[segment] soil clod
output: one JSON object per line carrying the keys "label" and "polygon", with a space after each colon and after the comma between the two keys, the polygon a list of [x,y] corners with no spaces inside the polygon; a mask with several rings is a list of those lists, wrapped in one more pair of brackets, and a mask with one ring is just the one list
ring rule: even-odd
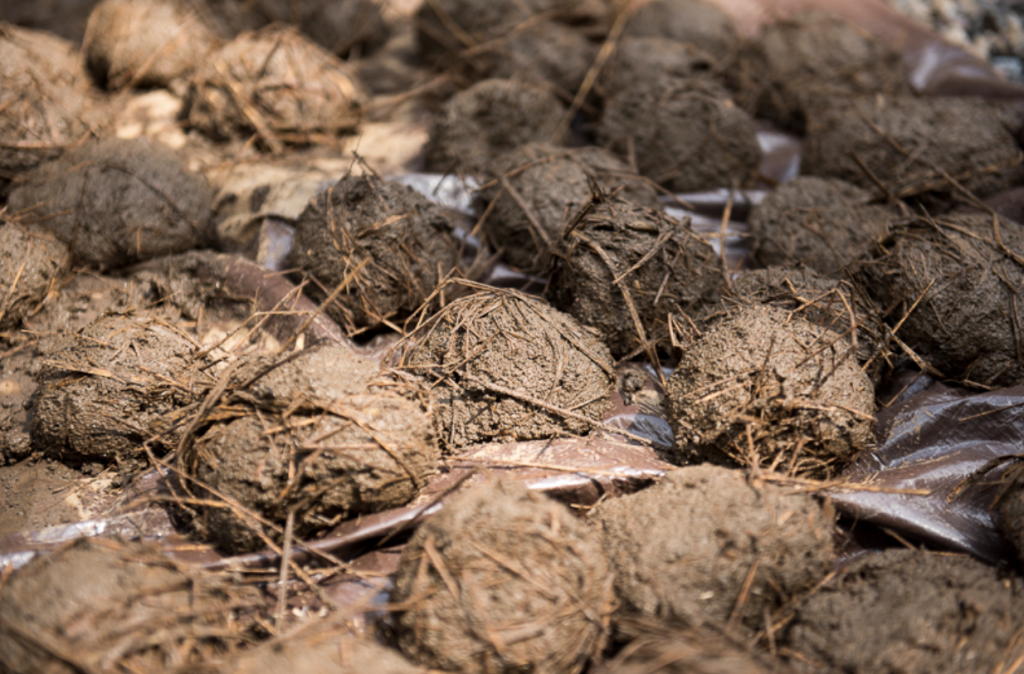
{"label": "soil clod", "polygon": [[47,232],[30,229],[9,221],[0,216],[0,333],[17,330],[24,318],[37,310],[63,274],[68,271],[70,260],[67,247],[57,241]]}
{"label": "soil clod", "polygon": [[689,43],[719,59],[725,59],[735,54],[740,41],[736,27],[731,18],[716,5],[704,0],[655,0],[641,6],[629,20],[622,35],[630,37],[656,37],[669,39],[681,43]]}

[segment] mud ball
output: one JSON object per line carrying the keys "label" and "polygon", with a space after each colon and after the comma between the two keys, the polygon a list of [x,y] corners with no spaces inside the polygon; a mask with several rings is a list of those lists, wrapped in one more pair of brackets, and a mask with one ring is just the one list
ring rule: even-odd
{"label": "mud ball", "polygon": [[427,169],[432,171],[449,172],[454,169],[472,174],[482,174],[496,157],[531,142],[551,142],[567,110],[553,93],[533,85],[512,80],[488,79],[477,83],[451,97],[444,105],[432,122],[429,139],[425,149]]}
{"label": "mud ball", "polygon": [[69,268],[70,259],[67,247],[55,240],[50,233],[26,228],[0,217],[0,332],[14,331],[20,327],[22,320],[37,310],[59,279]]}
{"label": "mud ball", "polygon": [[1019,639],[1019,626],[1024,623],[1024,612],[1019,601],[1020,579],[1003,580],[997,569],[967,556],[935,554],[916,550],[894,549],[862,557],[804,601],[783,638],[795,672],[816,672],[825,671],[906,673],[911,674],[997,671],[1024,656]]}
{"label": "mud ball", "polygon": [[1024,564],[1024,471],[1018,465],[1013,467],[1005,473],[1002,479],[1009,484],[1004,489],[995,502],[993,509],[997,514],[996,520],[999,529],[1006,540],[1010,542],[1016,553],[1018,561]]}
{"label": "mud ball", "polygon": [[231,584],[226,577],[205,573],[192,566],[174,563],[157,545],[106,539],[82,538],[50,554],[41,554],[11,575],[0,588],[0,668],[12,674],[84,671],[167,671],[181,666],[200,665],[252,641],[232,613],[242,606],[258,607],[263,601],[254,588]]}
{"label": "mud ball", "polygon": [[617,193],[639,205],[654,209],[661,209],[656,191],[650,182],[636,174],[630,167],[606,150],[592,146],[574,149],[561,148],[541,143],[533,143],[501,156],[490,167],[489,174],[494,177],[493,187],[482,193],[491,210],[481,226],[492,248],[499,249],[507,262],[529,273],[540,273],[546,270],[551,254],[560,248],[564,229],[569,220],[592,196],[591,178],[603,190]]}
{"label": "mud ball", "polygon": [[616,381],[615,367],[606,347],[587,329],[541,300],[513,291],[492,289],[453,301],[411,335],[398,363],[401,368],[428,378],[435,398],[435,412],[441,441],[449,453],[473,443],[521,441],[587,433],[609,408]]}
{"label": "mud ball", "polygon": [[505,78],[528,82],[541,87],[551,88],[565,101],[571,100],[581,86],[598,52],[598,47],[587,39],[581,31],[554,21],[538,21],[511,32],[505,37],[490,44],[488,48],[475,51],[463,62],[493,78]]}
{"label": "mud ball", "polygon": [[565,229],[561,252],[550,277],[548,297],[555,307],[571,315],[582,324],[596,328],[616,359],[638,353],[668,342],[668,315],[675,310],[694,311],[706,304],[717,302],[724,280],[721,261],[709,244],[697,236],[688,223],[675,220],[661,211],[646,208],[626,200],[599,194],[577,212]]}
{"label": "mud ball", "polygon": [[906,198],[930,192],[949,193],[956,190],[949,177],[978,196],[985,196],[1024,183],[1024,169],[1016,137],[1021,123],[1006,109],[980,98],[956,97],[871,96],[823,99],[809,111],[801,172],[806,174],[839,178],[871,190],[878,190],[878,182],[896,198]]}
{"label": "mud ball", "polygon": [[296,24],[302,32],[327,51],[343,57],[368,54],[382,47],[388,38],[388,27],[381,12],[380,3],[370,0],[335,0],[328,2],[321,0],[255,0],[255,8],[271,22]]}
{"label": "mud ball", "polygon": [[638,83],[656,84],[668,80],[680,80],[709,75],[716,66],[714,58],[691,44],[658,37],[624,37],[618,43],[615,50],[602,70],[594,89],[605,99]]}
{"label": "mud ball", "polygon": [[642,5],[630,19],[623,32],[623,37],[660,37],[683,43],[689,43],[719,59],[732,56],[738,48],[740,41],[735,25],[730,17],[716,5],[702,0],[656,0]]}
{"label": "mud ball", "polygon": [[598,540],[565,506],[515,484],[501,483],[479,486],[446,503],[442,511],[422,524],[402,554],[391,599],[404,608],[394,616],[398,645],[409,658],[433,669],[464,672],[580,672],[604,645],[612,602],[611,573]]}
{"label": "mud ball", "polygon": [[1016,292],[1024,286],[1024,233],[1016,223],[984,214],[956,214],[941,217],[910,219],[894,225],[891,236],[882,241],[861,268],[860,278],[882,307],[892,308],[886,319],[900,325],[897,336],[943,376],[987,387],[1008,387],[1024,383],[1024,345],[1021,304]]}
{"label": "mud ball", "polygon": [[840,98],[861,94],[911,94],[912,90],[901,53],[883,44],[861,29],[841,18],[826,13],[810,13],[773,22],[742,48],[737,65],[728,74],[741,105],[752,114],[770,119],[784,128],[802,134],[805,130],[808,107],[819,99]]}
{"label": "mud ball", "polygon": [[315,672],[339,674],[362,674],[368,672],[379,674],[427,674],[425,670],[411,663],[395,650],[382,645],[371,638],[356,637],[343,627],[339,626],[334,628],[306,629],[297,634],[289,634],[246,651],[219,670],[225,674],[280,674],[284,672]]}
{"label": "mud ball", "polygon": [[383,181],[374,175],[349,175],[313,199],[297,221],[291,256],[292,264],[311,277],[311,294],[319,301],[332,298],[324,310],[351,334],[389,322],[400,321],[422,305],[438,282],[457,266],[459,248],[452,225],[440,208],[408,186]]}
{"label": "mud ball", "polygon": [[730,291],[732,301],[749,302],[771,305],[838,334],[848,340],[858,362],[876,386],[893,367],[893,355],[888,344],[888,330],[881,316],[881,309],[860,285],[849,281],[827,278],[807,269],[773,268],[745,272],[734,279]]}
{"label": "mud ball", "polygon": [[659,83],[644,82],[617,93],[607,101],[597,127],[598,143],[622,156],[634,157],[639,172],[675,192],[691,192],[733,185],[748,186],[756,179],[762,155],[752,118],[733,104],[724,88],[710,79],[694,78],[687,80],[667,79]]}
{"label": "mud ball", "polygon": [[861,368],[846,338],[774,306],[751,305],[740,307],[712,325],[695,344],[684,350],[667,386],[667,412],[676,437],[675,453],[680,463],[703,462],[770,468],[791,475],[820,479],[832,477],[871,442],[874,416],[874,390],[870,379]]}
{"label": "mud ball", "polygon": [[186,170],[180,158],[169,148],[143,140],[108,138],[88,143],[26,174],[9,196],[10,211],[30,210],[22,222],[46,229],[70,248],[73,261],[108,268],[117,268],[142,260],[181,252],[205,246],[213,236],[209,226],[213,191],[204,176]]}
{"label": "mud ball", "polygon": [[104,0],[93,9],[87,26],[82,48],[88,66],[98,84],[114,91],[129,86],[165,86],[171,81],[191,72],[212,48],[215,38],[193,11],[178,0]]}
{"label": "mud ball", "polygon": [[139,313],[105,315],[78,333],[58,335],[45,349],[45,356],[39,378],[40,385],[33,402],[31,432],[33,448],[52,458],[74,464],[83,462],[106,463],[116,461],[127,467],[135,467],[145,461],[143,443],[149,443],[155,453],[160,454],[176,447],[182,430],[180,422],[185,408],[199,399],[205,388],[213,385],[210,358],[200,358],[199,347],[185,334],[158,318]]}
{"label": "mud ball", "polygon": [[883,206],[871,204],[872,195],[853,184],[836,179],[800,176],[770,192],[752,212],[749,219],[751,246],[757,261],[761,266],[808,267],[825,276],[841,278],[849,264],[869,251],[873,243],[885,237],[890,226],[898,217],[898,213]]}
{"label": "mud ball", "polygon": [[753,631],[763,627],[765,614],[812,587],[829,572],[833,555],[832,523],[811,495],[797,494],[777,485],[750,482],[743,472],[706,464],[668,472],[659,484],[638,493],[604,501],[594,508],[588,521],[600,535],[615,575],[616,591],[622,603],[620,611],[682,622],[687,625],[724,627],[734,615]]}
{"label": "mud ball", "polygon": [[354,68],[307,39],[295,29],[271,26],[265,29],[240,35],[210,55],[191,83],[186,104],[188,123],[214,139],[229,139],[257,134],[264,145],[275,151],[283,143],[305,144],[314,141],[318,134],[335,135],[358,127],[361,106],[366,102],[367,96]]}

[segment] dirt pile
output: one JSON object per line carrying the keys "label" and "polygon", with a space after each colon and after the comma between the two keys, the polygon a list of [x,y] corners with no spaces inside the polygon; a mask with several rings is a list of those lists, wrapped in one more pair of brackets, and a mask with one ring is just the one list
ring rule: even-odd
{"label": "dirt pile", "polygon": [[551,275],[549,293],[552,304],[584,324],[596,328],[615,357],[622,358],[642,352],[652,358],[656,346],[668,343],[668,316],[673,310],[694,311],[706,304],[717,302],[724,280],[720,259],[709,245],[695,234],[687,222],[680,222],[661,212],[615,197],[599,194],[583,207],[566,226],[562,244],[563,249]]}
{"label": "dirt pile", "polygon": [[227,578],[201,572],[191,567],[174,563],[156,547],[107,539],[81,539],[59,551],[38,557],[12,574],[0,588],[0,667],[13,674],[41,672],[164,671],[203,664],[240,648],[252,639],[235,615],[240,609],[260,607],[262,600],[254,589],[230,583]]}
{"label": "dirt pile", "polygon": [[629,158],[639,172],[675,192],[691,192],[733,185],[750,186],[757,176],[761,155],[752,117],[733,104],[725,88],[710,79],[698,78],[683,80],[667,78],[660,83],[641,82],[614,95],[607,101],[597,127],[598,144]]}
{"label": "dirt pile", "polygon": [[70,260],[67,247],[57,241],[48,233],[23,227],[0,216],[0,333],[18,330],[23,319],[37,310],[62,275],[68,270]]}
{"label": "dirt pile", "polygon": [[312,279],[312,297],[327,302],[324,310],[351,334],[383,324],[395,325],[417,309],[433,291],[436,286],[458,263],[459,246],[451,223],[439,207],[408,186],[383,181],[375,175],[349,176],[313,199],[297,221],[291,256],[292,263]]}
{"label": "dirt pile", "polygon": [[393,599],[401,608],[395,615],[398,645],[410,658],[432,668],[465,672],[521,671],[578,673],[603,647],[613,600],[609,569],[598,540],[566,507],[517,485],[500,483],[480,486],[448,502],[441,512],[422,524],[403,554],[395,580]]}
{"label": "dirt pile", "polygon": [[51,232],[70,249],[75,262],[115,269],[137,261],[202,247],[210,241],[209,221],[211,213],[212,191],[204,175],[187,171],[178,156],[168,148],[141,139],[130,141],[113,137],[88,143],[24,175],[8,199],[11,211],[30,211],[22,218],[26,224],[39,226]]}
{"label": "dirt pile", "polygon": [[851,342],[838,334],[773,306],[750,305],[738,307],[712,325],[696,342],[682,352],[675,372],[667,382],[667,412],[675,433],[677,459],[682,463],[707,461],[748,466],[755,465],[789,474],[817,478],[832,477],[871,441],[874,410],[874,391],[871,381],[858,364]]}
{"label": "dirt pile", "polygon": [[511,290],[489,289],[452,302],[409,335],[397,366],[426,378],[431,383],[441,441],[449,452],[474,443],[520,441],[587,433],[606,411],[617,380],[613,362],[604,345],[588,330],[541,300]]}
{"label": "dirt pile", "polygon": [[272,26],[265,29],[240,35],[209,56],[192,81],[186,106],[188,123],[212,138],[224,140],[256,134],[263,145],[270,150],[280,151],[284,144],[306,144],[356,128],[360,120],[360,108],[366,101],[367,95],[353,68],[306,38],[295,29]]}
{"label": "dirt pile", "polygon": [[657,0],[641,5],[632,17],[623,32],[624,37],[660,37],[683,43],[689,43],[719,59],[724,59],[734,55],[740,43],[738,32],[731,18],[717,6],[703,0]]}
{"label": "dirt pile", "polygon": [[742,472],[715,466],[692,466],[669,472],[658,485],[631,495],[603,501],[591,513],[589,522],[600,535],[615,575],[616,590],[625,616],[635,613],[654,618],[674,620],[691,627],[707,625],[721,629],[742,624],[753,631],[764,627],[766,613],[808,590],[829,572],[833,556],[832,523],[811,495],[790,493],[779,485],[751,483]]}
{"label": "dirt pile", "polygon": [[1000,579],[997,570],[969,557],[949,556],[914,550],[899,549],[867,555],[849,566],[842,574],[805,600],[784,636],[795,672],[841,671],[919,674],[924,673],[1003,671],[1024,656],[1018,628],[1024,623],[1024,613],[1018,600],[1020,579]]}
{"label": "dirt pile", "polygon": [[660,37],[624,37],[618,43],[615,50],[602,70],[595,88],[602,98],[607,99],[628,88],[638,84],[647,86],[673,80],[682,80],[709,75],[718,65],[712,56],[691,44]]}
{"label": "dirt pile", "polygon": [[750,215],[751,246],[758,263],[764,266],[807,267],[825,276],[840,278],[849,264],[870,250],[873,243],[885,237],[890,225],[898,218],[898,213],[881,205],[872,204],[872,194],[850,183],[836,179],[801,176],[769,193]]}
{"label": "dirt pile", "polygon": [[296,24],[302,32],[326,50],[341,57],[364,55],[374,52],[382,46],[388,38],[389,30],[381,12],[381,4],[372,0],[333,0],[329,2],[322,0],[257,0],[250,5],[270,22]]}
{"label": "dirt pile", "polygon": [[592,197],[591,178],[604,191],[618,195],[646,208],[661,209],[654,186],[609,152],[597,147],[567,149],[541,143],[532,143],[499,157],[488,170],[494,176],[493,187],[485,190],[483,196],[489,204],[490,213],[483,221],[483,231],[492,247],[501,251],[503,258],[511,264],[528,273],[540,273],[546,270],[552,254],[561,248],[564,229],[570,220]]}

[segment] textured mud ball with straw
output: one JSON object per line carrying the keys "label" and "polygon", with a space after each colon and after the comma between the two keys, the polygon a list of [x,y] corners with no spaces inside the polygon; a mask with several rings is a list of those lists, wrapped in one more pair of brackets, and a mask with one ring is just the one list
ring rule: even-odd
{"label": "textured mud ball with straw", "polygon": [[487,45],[467,52],[463,63],[472,70],[469,74],[480,73],[476,77],[507,78],[529,82],[538,86],[552,89],[562,100],[570,101],[582,85],[599,49],[581,30],[553,21],[537,20],[512,31],[503,38]]}
{"label": "textured mud ball with straw", "polygon": [[107,539],[82,538],[53,553],[40,555],[8,577],[0,588],[0,668],[13,674],[44,672],[161,671],[209,663],[242,648],[253,639],[236,615],[243,610],[261,608],[262,596],[253,588],[232,583],[227,577],[207,573],[169,559],[158,546]]}
{"label": "textured mud ball with straw", "polygon": [[214,45],[214,36],[203,24],[199,16],[180,0],[105,0],[92,9],[82,47],[90,71],[100,85],[115,90],[130,86],[165,86],[172,80],[192,72]]}
{"label": "textured mud ball with straw", "polygon": [[398,645],[412,659],[431,668],[465,672],[580,672],[603,647],[613,603],[612,576],[597,538],[564,506],[517,484],[501,483],[479,486],[446,503],[442,511],[423,523],[403,553],[391,599],[396,604],[395,623]]}
{"label": "textured mud ball with straw", "polygon": [[423,303],[441,280],[458,264],[459,245],[454,236],[453,227],[440,208],[408,186],[383,181],[375,175],[349,175],[313,199],[298,220],[291,256],[292,263],[310,277],[312,297],[325,303],[325,311],[351,334],[386,323],[400,322]]}
{"label": "textured mud ball with straw", "polygon": [[658,485],[631,495],[604,501],[593,510],[589,521],[601,537],[615,576],[616,589],[624,618],[634,613],[695,626],[709,624],[720,628],[745,626],[753,631],[765,627],[765,615],[812,587],[829,572],[833,556],[832,523],[812,496],[792,493],[783,486],[749,481],[744,472],[708,465],[688,467],[668,473]]}
{"label": "textured mud ball with straw", "polygon": [[873,383],[861,368],[849,341],[839,334],[772,306],[751,305],[739,307],[720,319],[693,344],[682,351],[676,371],[667,382],[667,411],[675,433],[675,453],[681,463],[706,461],[762,467],[790,475],[818,478],[831,478],[862,449],[870,444],[874,409]]}
{"label": "textured mud ball with straw", "polygon": [[37,310],[60,278],[68,269],[70,260],[67,247],[55,240],[52,234],[23,227],[0,216],[0,333],[18,330],[22,320]]}
{"label": "textured mud ball with straw", "polygon": [[881,43],[858,27],[839,17],[822,13],[811,13],[776,21],[765,27],[759,36],[745,44],[735,67],[726,72],[741,106],[752,114],[770,119],[783,127],[800,134],[804,132],[809,107],[823,99],[842,100],[849,96],[861,94],[911,94],[912,90],[901,53]]}
{"label": "textured mud ball with straw", "polygon": [[615,358],[623,358],[642,353],[655,360],[655,349],[668,341],[668,315],[675,310],[692,311],[718,300],[724,281],[721,261],[709,244],[698,237],[686,222],[678,221],[661,212],[603,193],[597,193],[573,218],[566,228],[562,241],[563,250],[552,271],[549,294],[552,304],[584,324],[596,328]]}
{"label": "textured mud ball with straw", "polygon": [[638,84],[654,84],[674,80],[682,80],[708,75],[718,66],[714,58],[691,44],[658,37],[624,37],[617,44],[615,50],[602,70],[595,86],[595,91],[604,99],[610,98],[619,92]]}
{"label": "textured mud ball with straw", "polygon": [[764,266],[808,267],[825,276],[841,278],[849,264],[870,250],[871,246],[887,234],[890,224],[899,217],[896,211],[871,203],[873,194],[843,180],[801,176],[769,193],[751,214],[749,221],[752,240],[751,245],[758,263]]}
{"label": "textured mud ball with straw", "polygon": [[342,347],[327,346],[304,352],[295,359],[252,362],[234,375],[222,408],[214,408],[208,419],[200,420],[199,437],[183,453],[178,465],[200,485],[188,489],[206,500],[223,500],[220,505],[203,507],[195,524],[199,535],[231,553],[261,549],[271,540],[281,545],[291,517],[294,534],[300,538],[333,526],[345,518],[400,506],[412,499],[435,470],[440,457],[425,391],[382,377],[373,379],[371,366]]}
{"label": "textured mud ball with straw", "polygon": [[205,65],[197,72],[191,85],[187,103],[188,123],[213,138],[224,139],[257,135],[264,146],[275,151],[282,149],[284,143],[303,144],[355,129],[360,121],[360,109],[367,99],[364,88],[352,67],[305,38],[296,29],[271,26],[259,31],[242,34],[207,57]]}
{"label": "textured mud ball with straw", "polygon": [[676,42],[691,44],[719,59],[724,59],[733,55],[740,41],[735,25],[730,17],[715,4],[701,0],[657,0],[641,4],[629,20],[623,31],[623,37],[653,37],[669,39]]}
{"label": "textured mud ball with straw", "polygon": [[961,214],[901,221],[861,267],[860,277],[881,306],[891,308],[887,320],[894,324],[895,335],[915,353],[919,365],[938,371],[943,376],[987,387],[1012,387],[1024,382],[1024,308],[1020,294],[1024,287],[1024,237],[1018,224],[991,215]]}
{"label": "textured mud ball with straw", "polygon": [[90,142],[26,174],[8,199],[11,211],[27,210],[22,222],[49,230],[70,249],[74,261],[109,268],[119,267],[138,261],[202,247],[209,243],[211,236],[209,227],[212,191],[204,175],[187,171],[178,156],[168,148],[142,140],[106,139]]}
{"label": "textured mud ball with straw", "polygon": [[689,80],[667,79],[657,83],[643,82],[615,94],[607,101],[597,128],[598,143],[635,162],[639,172],[675,192],[685,192],[719,188],[725,185],[750,186],[757,177],[761,154],[752,118],[733,104],[724,88],[710,79],[694,78]]}
{"label": "textured mud ball with straw", "polygon": [[1016,138],[1021,126],[1015,112],[980,98],[954,97],[920,98],[911,95],[821,99],[808,112],[807,137],[804,147],[802,173],[839,178],[900,199],[932,192],[959,193],[956,184],[980,197],[1024,183],[1023,157]]}
{"label": "textured mud ball with straw", "polygon": [[554,137],[567,109],[552,92],[536,86],[513,80],[489,79],[480,82],[450,98],[434,118],[425,151],[428,170],[443,172],[483,173],[496,157],[531,142],[558,142]]}
{"label": "textured mud ball with straw", "polygon": [[660,210],[656,191],[649,181],[639,176],[629,166],[607,151],[596,147],[572,149],[538,143],[530,144],[499,157],[490,167],[492,182],[484,194],[490,209],[482,227],[491,246],[501,251],[503,258],[523,271],[536,273],[545,271],[553,252],[561,247],[564,228],[573,215],[592,198],[591,178],[606,192],[615,192],[641,206]]}
{"label": "textured mud ball with straw", "polygon": [[1008,671],[1024,657],[1024,645],[1020,638],[1020,627],[1024,622],[1024,610],[1019,600],[1020,578],[1002,578],[999,570],[968,556],[930,553],[918,550],[892,549],[862,557],[840,572],[839,576],[803,601],[785,632],[777,637],[791,655],[790,662],[796,672],[846,671],[853,672],[905,672],[909,674]]}
{"label": "textured mud ball with straw", "polygon": [[454,301],[410,334],[400,353],[399,367],[427,378],[432,388],[440,438],[448,452],[480,442],[510,442],[588,433],[608,409],[616,381],[614,365],[607,349],[593,333],[539,299],[513,291],[483,288],[477,293]]}

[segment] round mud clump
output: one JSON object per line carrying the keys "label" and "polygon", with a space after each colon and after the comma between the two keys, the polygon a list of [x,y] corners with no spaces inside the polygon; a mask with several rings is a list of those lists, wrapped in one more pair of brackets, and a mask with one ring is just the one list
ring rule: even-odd
{"label": "round mud clump", "polygon": [[253,362],[237,376],[235,389],[228,397],[236,418],[211,422],[179,461],[182,469],[212,491],[205,498],[231,497],[227,507],[206,507],[194,523],[200,535],[233,554],[264,548],[267,540],[280,541],[290,513],[294,515],[294,533],[301,538],[330,527],[347,518],[403,505],[416,495],[436,468],[440,458],[429,408],[421,399],[427,394],[384,378],[369,380],[374,367],[340,346],[307,351],[291,362]]}
{"label": "round mud clump", "polygon": [[689,467],[669,472],[658,485],[634,494],[603,501],[592,511],[589,522],[600,535],[612,567],[622,612],[676,621],[696,627],[706,624],[721,628],[737,618],[753,631],[764,627],[765,614],[811,588],[829,572],[833,556],[833,524],[810,494],[795,494],[777,485],[750,482],[743,472],[707,465]]}
{"label": "round mud clump", "polygon": [[552,141],[566,109],[554,94],[544,89],[528,84],[511,80],[490,79],[479,82],[449,99],[434,119],[425,151],[428,171],[448,172],[455,168],[470,173],[483,173],[496,157],[528,143]]}
{"label": "round mud clump", "polygon": [[69,269],[70,260],[67,248],[47,233],[26,228],[0,218],[0,332],[18,330],[23,319],[35,312],[52,289],[59,277]]}
{"label": "round mud clump", "polygon": [[931,192],[951,193],[956,189],[949,178],[981,197],[1021,184],[1024,180],[1021,152],[1016,137],[1020,125],[1013,113],[981,98],[957,97],[920,98],[908,95],[880,97],[872,95],[852,98],[822,99],[809,112],[802,170],[806,174],[840,178],[868,189],[878,189],[878,182],[894,197],[905,198]]}
{"label": "round mud clump", "polygon": [[1007,663],[1019,662],[1024,655],[1018,628],[1024,623],[1024,610],[1019,600],[1020,578],[1002,579],[998,570],[970,557],[936,554],[916,550],[896,549],[870,554],[852,563],[837,579],[829,582],[805,600],[783,638],[795,672],[871,672],[911,674],[1006,671]]}
{"label": "round mud clump", "polygon": [[186,407],[199,399],[206,388],[213,385],[210,359],[199,357],[199,348],[187,335],[161,320],[141,314],[110,314],[100,318],[80,332],[57,336],[47,348],[39,378],[40,386],[34,399],[31,431],[34,448],[55,459],[71,463],[116,461],[131,468],[144,461],[143,444],[148,443],[158,455],[177,446],[181,431],[181,418]]}
{"label": "round mud clump", "polygon": [[737,51],[740,40],[733,20],[716,5],[702,0],[656,0],[640,7],[632,17],[623,32],[623,37],[654,37],[665,38],[678,42],[691,44],[719,59],[730,57]]}
{"label": "round mud clump", "polygon": [[22,222],[44,228],[69,247],[74,261],[106,268],[117,268],[139,261],[203,247],[209,242],[212,190],[204,175],[187,171],[178,156],[169,148],[143,140],[108,138],[88,143],[28,173],[8,198],[11,211],[30,210]]}
{"label": "round mud clump", "polygon": [[381,12],[381,3],[371,0],[256,0],[255,6],[270,22],[291,23],[300,27],[302,32],[326,50],[341,57],[363,55],[377,50],[387,41],[389,30]]}
{"label": "round mud clump", "polygon": [[888,347],[888,330],[881,316],[879,308],[860,285],[847,281],[823,277],[808,269],[773,268],[745,272],[734,279],[730,290],[733,300],[771,305],[838,334],[850,341],[858,362],[876,385],[892,366],[892,353]]}
{"label": "round mud clump", "polygon": [[590,181],[594,180],[599,188],[608,192],[614,191],[638,205],[653,209],[661,209],[655,188],[626,164],[606,150],[594,146],[575,149],[560,148],[535,142],[500,157],[492,165],[489,173],[495,177],[494,186],[483,194],[491,209],[482,226],[491,246],[502,251],[503,259],[527,273],[541,273],[547,268],[551,254],[560,247],[564,229],[572,217],[593,195]]}
{"label": "round mud clump", "polygon": [[333,298],[324,310],[351,334],[389,322],[401,320],[419,307],[432,292],[439,281],[458,264],[458,244],[454,237],[453,227],[440,208],[408,186],[383,181],[374,175],[349,176],[313,199],[297,221],[291,256],[292,263],[313,279],[312,293],[316,299]]}
{"label": "round mud clump", "polygon": [[426,377],[432,383],[441,442],[450,452],[474,443],[534,440],[588,432],[607,410],[616,382],[615,366],[606,348],[591,332],[541,300],[513,291],[493,289],[455,300],[408,337],[408,348],[402,354],[399,367]]}
{"label": "round mud clump", "polygon": [[741,306],[718,321],[684,352],[667,386],[667,410],[675,433],[677,458],[683,463],[707,461],[748,466],[753,465],[803,477],[828,479],[871,442],[874,410],[874,390],[870,379],[860,367],[847,338],[776,307],[760,305]]}
{"label": "round mud clump", "polygon": [[403,607],[395,616],[398,645],[411,659],[433,669],[464,672],[580,672],[604,645],[612,602],[611,573],[597,539],[566,507],[516,484],[481,485],[446,503],[442,511],[423,523],[402,554],[391,599]]}
{"label": "round mud clump", "polygon": [[178,0],[105,0],[94,8],[88,22],[82,48],[89,68],[97,82],[102,86],[115,90],[130,86],[166,86],[170,81],[192,72],[213,46],[214,37],[195,13]]}
{"label": "round mud clump", "polygon": [[233,614],[244,607],[258,608],[263,602],[255,589],[231,584],[227,578],[199,571],[194,567],[176,563],[162,553],[158,546],[114,540],[81,538],[56,552],[40,555],[12,574],[0,588],[0,670],[14,674],[56,672],[171,671],[182,666],[201,665],[243,646],[252,639]]}
{"label": "round mud clump", "polygon": [[880,243],[869,260],[862,265],[860,277],[881,306],[893,308],[887,319],[900,324],[898,337],[942,376],[988,387],[1008,387],[1024,383],[1024,345],[1022,341],[1021,308],[1016,289],[1024,288],[1024,236],[1018,224],[981,214],[959,214],[935,218],[905,220],[893,227],[891,236]]}
{"label": "round mud clump", "polygon": [[691,44],[678,42],[666,38],[652,37],[626,37],[621,39],[602,71],[596,85],[596,91],[606,99],[639,83],[654,84],[668,80],[683,80],[710,74],[715,67],[715,61],[711,56]]}
{"label": "round mud clump", "polygon": [[898,217],[897,213],[883,206],[870,204],[872,197],[870,193],[842,180],[801,176],[769,193],[750,215],[749,222],[755,259],[763,266],[808,267],[825,276],[840,278],[850,263],[867,253],[875,242],[885,237],[890,226]]}
{"label": "round mud clump", "polygon": [[843,19],[830,14],[813,13],[773,22],[765,28],[759,37],[747,43],[743,49],[737,67],[729,75],[734,78],[738,101],[752,114],[770,119],[780,125],[797,133],[804,133],[808,108],[816,100],[863,94],[908,94],[912,91],[901,53],[882,44],[868,33]]}
{"label": "round mud clump", "polygon": [[242,34],[208,57],[206,65],[198,71],[191,85],[186,105],[188,123],[212,138],[223,140],[257,134],[263,144],[271,150],[280,150],[283,143],[303,144],[314,142],[319,134],[333,135],[356,128],[360,119],[360,107],[367,101],[367,95],[353,68],[304,37],[295,29],[272,26],[259,31]]}
{"label": "round mud clump", "polygon": [[527,26],[514,30],[502,39],[489,44],[488,49],[475,51],[463,62],[471,67],[482,71],[487,77],[514,79],[553,89],[563,100],[571,100],[582,84],[599,48],[580,31],[555,21],[538,21]]}
{"label": "round mud clump", "polygon": [[645,350],[650,357],[655,347],[668,342],[668,316],[674,310],[692,311],[718,301],[724,278],[720,259],[709,244],[697,236],[686,222],[680,222],[661,212],[615,197],[599,194],[583,207],[566,227],[562,243],[563,249],[551,275],[548,296],[553,305],[582,323],[598,330],[613,355],[621,359]]}
{"label": "round mud clump", "polygon": [[639,172],[675,192],[692,192],[732,185],[749,186],[756,180],[762,155],[752,118],[733,104],[724,88],[709,79],[694,78],[687,80],[666,80],[660,83],[642,83],[617,93],[608,100],[597,128],[598,143],[623,156],[635,156]]}

